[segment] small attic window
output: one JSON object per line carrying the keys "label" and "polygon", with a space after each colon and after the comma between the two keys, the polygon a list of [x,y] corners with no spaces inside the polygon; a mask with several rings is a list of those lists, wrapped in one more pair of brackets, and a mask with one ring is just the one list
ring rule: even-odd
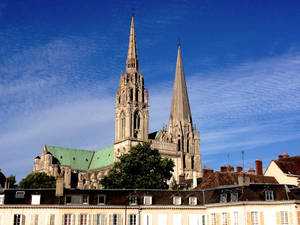
{"label": "small attic window", "polygon": [[75,157],[73,157],[73,160],[75,160]]}

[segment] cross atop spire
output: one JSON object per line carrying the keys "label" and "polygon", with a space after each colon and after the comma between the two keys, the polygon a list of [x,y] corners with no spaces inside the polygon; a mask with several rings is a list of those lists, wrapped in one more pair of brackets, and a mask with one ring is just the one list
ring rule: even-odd
{"label": "cross atop spire", "polygon": [[132,14],[131,24],[130,31],[129,43],[128,50],[128,54],[126,64],[126,72],[136,72],[139,70],[138,63],[137,52],[135,34],[134,18],[134,14]]}
{"label": "cross atop spire", "polygon": [[169,125],[174,125],[178,123],[188,123],[192,124],[192,121],[190,108],[187,90],[182,60],[181,54],[180,43],[178,45],[178,51],[176,67],[175,78],[174,84],[172,101],[170,117]]}

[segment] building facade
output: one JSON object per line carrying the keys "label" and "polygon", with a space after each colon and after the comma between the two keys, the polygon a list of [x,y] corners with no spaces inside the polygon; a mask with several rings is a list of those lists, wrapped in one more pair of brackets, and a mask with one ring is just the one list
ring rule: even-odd
{"label": "building facade", "polygon": [[130,30],[128,52],[125,72],[121,74],[119,85],[116,95],[115,106],[115,139],[113,145],[97,151],[91,151],[44,145],[41,155],[35,158],[33,172],[45,172],[49,175],[56,176],[60,173],[63,173],[65,181],[65,187],[72,187],[94,189],[100,188],[98,180],[107,174],[113,163],[118,160],[119,156],[128,152],[131,147],[143,142],[152,142],[151,147],[158,150],[162,156],[170,158],[174,161],[175,165],[173,176],[178,182],[180,177],[191,179],[201,177],[200,135],[192,121],[191,113],[183,67],[180,45],[178,47],[176,68],[172,101],[169,122],[168,126],[164,127],[159,131],[149,134],[149,94],[144,84],[144,76],[140,71],[140,67],[138,58],[134,22],[134,18],[132,15]]}
{"label": "building facade", "polygon": [[116,225],[300,225],[300,189],[287,189],[284,185],[272,184],[249,184],[245,186],[236,185],[212,189],[181,191],[157,190],[87,190],[73,189],[57,190],[53,189],[25,190],[11,189],[3,190],[0,195],[0,225]]}

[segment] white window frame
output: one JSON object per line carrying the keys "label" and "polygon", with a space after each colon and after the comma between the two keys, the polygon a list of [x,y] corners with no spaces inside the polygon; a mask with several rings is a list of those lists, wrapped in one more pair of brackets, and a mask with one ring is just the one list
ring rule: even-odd
{"label": "white window frame", "polygon": [[173,225],[182,225],[182,215],[180,214],[173,214]]}
{"label": "white window frame", "polygon": [[167,214],[159,214],[158,217],[158,225],[167,225]]}
{"label": "white window frame", "polygon": [[[106,195],[102,194],[103,195],[98,195],[97,198],[97,204],[100,205],[106,205]],[[102,197],[104,198],[104,202],[103,203],[99,201],[99,198]]]}
{"label": "white window frame", "polygon": [[[90,215],[85,213],[81,214],[79,216],[79,225],[89,225],[90,223]],[[83,223],[84,222],[86,223]]]}
{"label": "white window frame", "polygon": [[4,205],[5,199],[5,195],[4,194],[0,194],[0,205]]}
{"label": "white window frame", "polygon": [[230,196],[231,197],[230,201],[233,202],[237,202],[238,200],[238,192],[232,192]]}
{"label": "white window frame", "polygon": [[106,215],[102,213],[97,213],[99,214],[95,214],[94,217],[94,225],[106,225]]}
{"label": "white window frame", "polygon": [[288,211],[280,211],[280,224],[283,225],[288,225],[289,223],[289,216]]}
{"label": "white window frame", "polygon": [[227,201],[227,193],[221,193],[220,196],[220,203],[226,203]]}
{"label": "white window frame", "polygon": [[[66,225],[74,225],[75,219],[75,218],[73,214],[64,214],[63,217],[63,223],[61,224]],[[66,222],[66,218],[67,216],[67,220]]]}
{"label": "white window frame", "polygon": [[152,214],[144,214],[143,217],[143,225],[152,225]]}
{"label": "white window frame", "polygon": [[128,225],[139,225],[139,215],[137,214],[129,214],[128,217]]}
{"label": "white window frame", "polygon": [[137,205],[138,200],[137,197],[138,196],[129,196],[129,205]]}
{"label": "white window frame", "polygon": [[265,193],[265,200],[268,201],[273,201],[274,199],[274,194],[273,190],[266,190]]}
{"label": "white window frame", "polygon": [[181,205],[182,204],[182,200],[181,196],[173,196],[173,205]]}
{"label": "white window frame", "polygon": [[222,212],[221,215],[221,225],[229,225],[228,222],[227,216],[227,212]]}
{"label": "white window frame", "polygon": [[[49,214],[49,225],[55,225],[55,214]],[[53,219],[54,220],[51,219],[52,217]]]}
{"label": "white window frame", "polygon": [[40,205],[41,195],[33,195],[35,194],[31,195],[31,204],[34,205]]}
{"label": "white window frame", "polygon": [[144,205],[152,205],[152,196],[144,196]]}
{"label": "white window frame", "polygon": [[[13,225],[24,225],[25,221],[25,215],[21,214],[14,214],[13,219]],[[19,217],[18,221],[15,221],[15,216],[18,216]]]}
{"label": "white window frame", "polygon": [[234,211],[232,214],[232,219],[233,217],[232,224],[233,225],[239,225],[239,212],[238,211]]}
{"label": "white window frame", "polygon": [[87,205],[89,204],[89,195],[82,195],[82,204]]}
{"label": "white window frame", "polygon": [[197,205],[197,201],[198,201],[197,197],[193,196],[190,196],[189,199],[189,205],[195,205],[193,206]]}
{"label": "white window frame", "polygon": [[251,225],[260,225],[260,221],[259,212],[257,211],[252,211],[251,214]]}
{"label": "white window frame", "polygon": [[[122,217],[121,219],[121,214],[119,214],[113,213],[115,214],[110,214],[109,220],[109,224],[112,225],[120,225],[121,223]],[[116,218],[116,222],[114,221]]]}
{"label": "white window frame", "polygon": [[211,213],[210,216],[210,225],[216,225],[216,213]]}

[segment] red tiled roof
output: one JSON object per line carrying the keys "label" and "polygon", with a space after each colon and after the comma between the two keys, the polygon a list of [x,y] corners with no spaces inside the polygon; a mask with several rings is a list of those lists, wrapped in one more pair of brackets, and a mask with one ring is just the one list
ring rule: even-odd
{"label": "red tiled roof", "polygon": [[[238,179],[239,173],[221,172],[217,171],[208,175],[207,177],[203,177],[203,179],[202,183],[198,185],[195,189],[199,189],[214,188],[221,186],[232,185],[237,185],[238,183]],[[245,175],[250,177],[250,183],[263,183],[278,184],[278,183],[274,177],[250,174]]]}
{"label": "red tiled roof", "polygon": [[292,157],[286,157],[281,159],[275,160],[273,160],[282,171],[287,174],[300,175],[300,156],[294,156]]}

